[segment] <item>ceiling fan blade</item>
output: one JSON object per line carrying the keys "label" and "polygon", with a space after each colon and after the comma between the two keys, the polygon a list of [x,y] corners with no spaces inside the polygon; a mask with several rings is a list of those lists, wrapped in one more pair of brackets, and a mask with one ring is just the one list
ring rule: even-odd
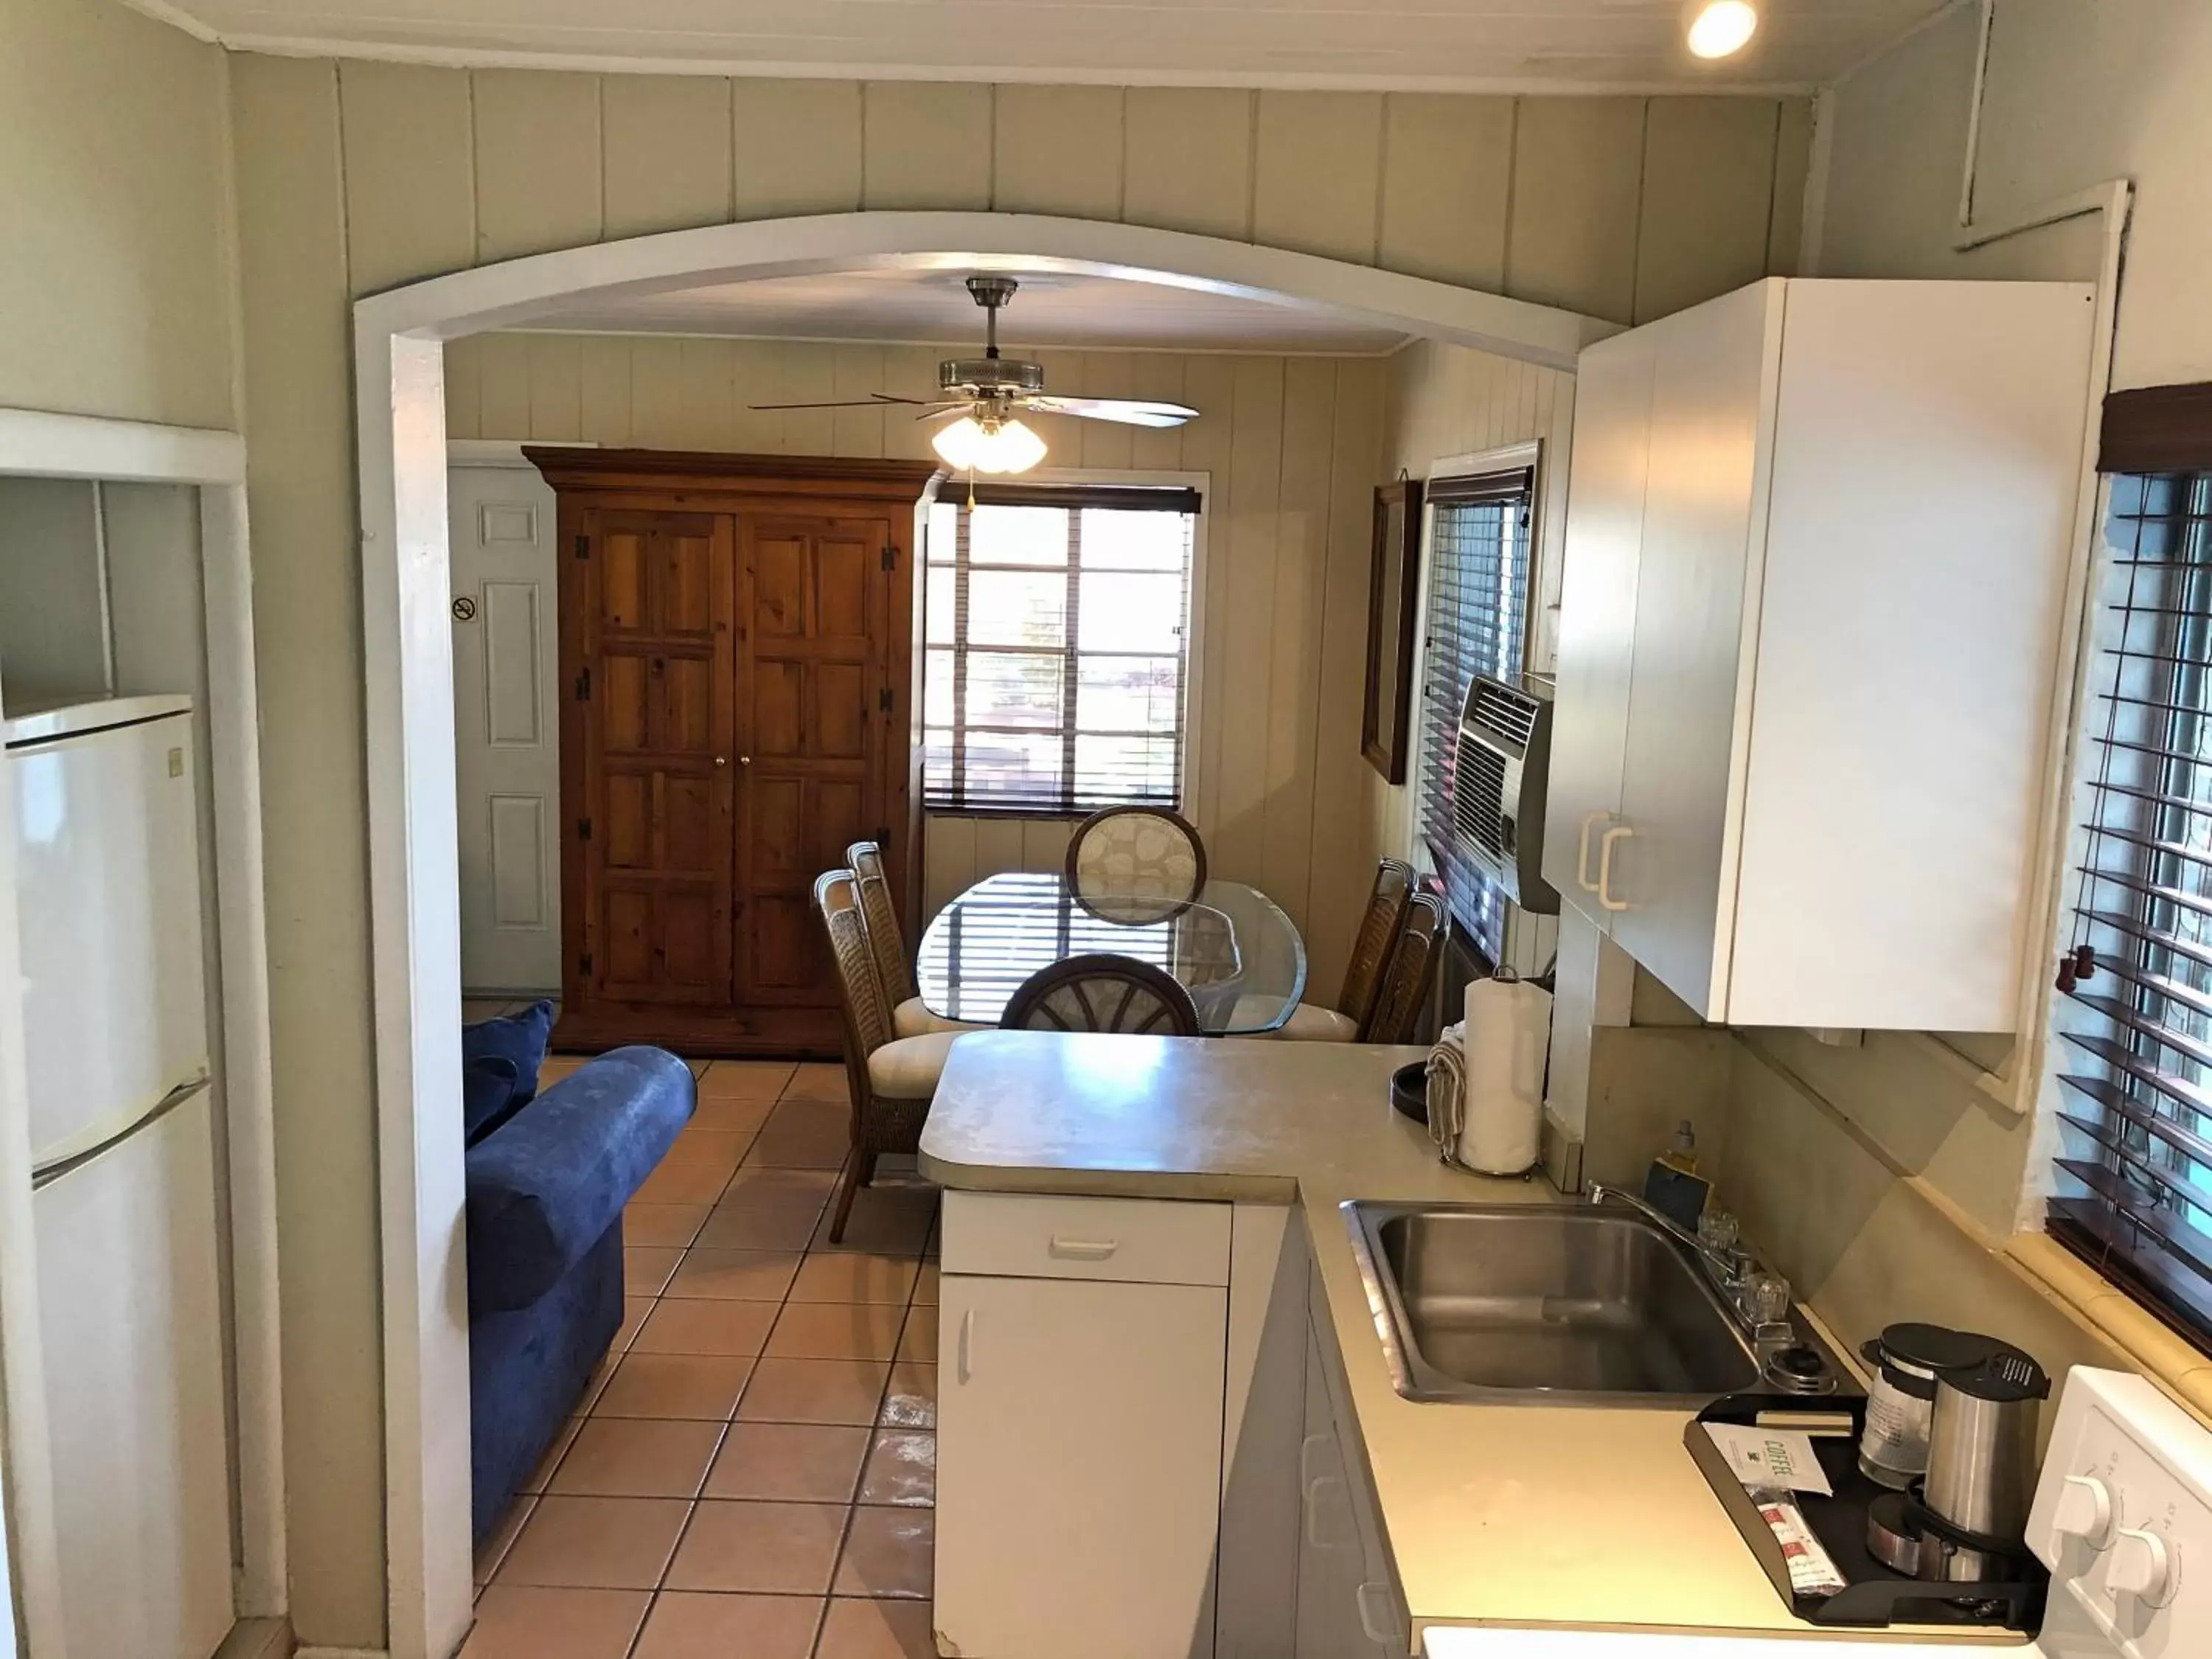
{"label": "ceiling fan blade", "polygon": [[[818,402],[804,402],[747,405],[752,411],[799,410],[849,408],[881,408],[880,393],[867,398]],[[911,400],[897,399],[899,403]]]}
{"label": "ceiling fan blade", "polygon": [[1150,428],[1168,428],[1181,425],[1200,414],[1197,409],[1175,403],[1132,399],[1036,396],[1024,399],[1024,407],[1043,413],[1066,415]]}
{"label": "ceiling fan blade", "polygon": [[942,420],[953,416],[968,412],[973,407],[964,400],[927,409],[915,417],[917,422],[927,422]]}

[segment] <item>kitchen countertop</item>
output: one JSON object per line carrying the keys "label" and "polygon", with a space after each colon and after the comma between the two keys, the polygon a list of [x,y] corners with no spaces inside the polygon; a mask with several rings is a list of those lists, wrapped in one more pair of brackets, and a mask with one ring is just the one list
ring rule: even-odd
{"label": "kitchen countertop", "polygon": [[948,1188],[1298,1205],[1304,1211],[1385,1533],[1415,1634],[1431,1624],[1541,1626],[1775,1634],[1886,1644],[1877,1633],[1816,1631],[1790,1614],[1681,1445],[1686,1411],[1409,1402],[1395,1394],[1339,1204],[1350,1199],[1537,1204],[1565,1201],[1543,1181],[1474,1176],[1440,1164],[1423,1128],[1394,1114],[1386,1100],[1389,1073],[1425,1050],[1367,1045],[986,1032],[953,1044],[921,1144],[921,1172]]}

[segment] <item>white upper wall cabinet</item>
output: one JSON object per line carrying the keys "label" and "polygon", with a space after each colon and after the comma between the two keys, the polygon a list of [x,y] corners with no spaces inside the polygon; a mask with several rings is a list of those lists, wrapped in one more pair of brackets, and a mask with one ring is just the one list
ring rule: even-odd
{"label": "white upper wall cabinet", "polygon": [[1578,368],[1545,872],[1559,891],[1705,1018],[1733,1024],[1996,1031],[2014,1025],[2086,411],[2093,293],[2082,284],[1768,280],[1589,348]]}

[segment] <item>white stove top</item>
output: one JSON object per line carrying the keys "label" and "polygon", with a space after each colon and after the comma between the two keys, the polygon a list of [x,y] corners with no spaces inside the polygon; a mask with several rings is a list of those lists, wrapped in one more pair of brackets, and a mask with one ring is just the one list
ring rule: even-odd
{"label": "white stove top", "polygon": [[1425,1659],[1964,1659],[1967,1643],[2021,1659],[2212,1659],[2212,1434],[2146,1381],[2125,1373],[2076,1367],[2066,1378],[2028,1526],[2027,1542],[2053,1573],[2044,1630],[2033,1646],[1987,1647],[1999,1632],[1962,1632],[1959,1640],[1905,1643],[1807,1626],[1802,1636],[1753,1638],[1586,1631],[1562,1627],[1431,1629],[1425,1635]]}

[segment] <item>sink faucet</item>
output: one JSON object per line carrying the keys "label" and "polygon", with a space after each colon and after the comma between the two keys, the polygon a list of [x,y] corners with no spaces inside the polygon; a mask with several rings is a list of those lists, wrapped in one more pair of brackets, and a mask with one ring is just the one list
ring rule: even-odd
{"label": "sink faucet", "polygon": [[1592,1205],[1617,1204],[1632,1209],[1692,1255],[1739,1326],[1758,1343],[1795,1340],[1784,1295],[1780,1307],[1771,1305],[1774,1292],[1764,1287],[1779,1284],[1751,1253],[1737,1248],[1723,1248],[1682,1226],[1638,1195],[1594,1181],[1586,1187]]}

